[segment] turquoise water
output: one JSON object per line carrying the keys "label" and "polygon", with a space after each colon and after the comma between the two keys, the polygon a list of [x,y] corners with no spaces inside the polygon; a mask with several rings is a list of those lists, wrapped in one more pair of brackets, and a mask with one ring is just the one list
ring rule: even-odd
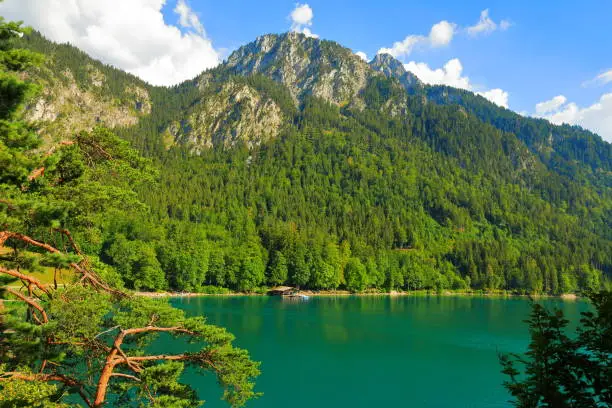
{"label": "turquoise water", "polygon": [[[246,405],[253,408],[300,407],[385,407],[398,406],[421,407],[507,407],[509,397],[502,385],[503,379],[497,357],[498,352],[522,352],[529,341],[526,325],[522,321],[528,316],[530,305],[528,300],[475,297],[318,297],[305,301],[291,301],[269,297],[203,297],[175,299],[171,302],[191,315],[206,315],[210,322],[227,327],[237,338],[237,344],[249,350],[253,359],[262,361],[262,373],[257,382],[257,390],[263,392],[265,396]],[[188,372],[187,381],[195,385],[207,407],[225,407],[212,375],[200,377]],[[575,321],[586,307],[585,303],[545,300],[545,305],[562,308],[570,320]]]}

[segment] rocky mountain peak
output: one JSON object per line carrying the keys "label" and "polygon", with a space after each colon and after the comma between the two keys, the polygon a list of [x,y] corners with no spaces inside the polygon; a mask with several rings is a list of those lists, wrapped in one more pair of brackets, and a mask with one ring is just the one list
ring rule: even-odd
{"label": "rocky mountain peak", "polygon": [[308,95],[313,95],[340,105],[347,104],[354,101],[360,90],[364,88],[370,71],[369,66],[350,50],[334,42],[307,37],[302,34],[292,32],[283,34],[271,34],[262,36],[232,53],[224,65],[232,73],[238,75],[262,74],[286,86],[296,102]]}
{"label": "rocky mountain peak", "polygon": [[406,71],[403,64],[398,60],[389,54],[385,53],[379,53],[370,61],[369,65],[375,70],[383,73],[388,76],[399,76],[403,75]]}
{"label": "rocky mountain peak", "polygon": [[408,91],[414,90],[414,88],[419,88],[423,85],[416,75],[406,70],[403,64],[398,60],[389,54],[385,53],[379,53],[369,64],[373,70],[383,73],[385,76],[398,79]]}

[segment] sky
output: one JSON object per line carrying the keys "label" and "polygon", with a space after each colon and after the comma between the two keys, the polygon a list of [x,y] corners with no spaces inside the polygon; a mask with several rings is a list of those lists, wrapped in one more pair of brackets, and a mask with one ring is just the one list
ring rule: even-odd
{"label": "sky", "polygon": [[0,6],[0,15],[12,20],[22,20],[54,41],[71,43],[98,59],[134,74],[155,85],[171,85],[196,76],[203,70],[219,64],[234,50],[263,34],[298,31],[310,36],[336,41],[352,50],[363,58],[370,59],[380,52],[391,53],[426,83],[455,86],[477,92],[495,103],[523,114],[546,118],[555,123],[576,124],[593,131],[612,143],[612,26],[609,21],[612,14],[612,0],[553,1],[447,0],[381,0],[375,1],[315,0],[302,3],[280,0],[6,0]]}

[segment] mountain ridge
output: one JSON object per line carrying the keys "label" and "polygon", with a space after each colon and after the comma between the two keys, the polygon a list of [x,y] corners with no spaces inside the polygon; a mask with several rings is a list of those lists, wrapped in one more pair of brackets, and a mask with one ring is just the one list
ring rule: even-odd
{"label": "mountain ridge", "polygon": [[[160,181],[155,188],[136,192],[149,207],[147,219],[168,227],[167,236],[176,237],[177,228],[198,238],[211,251],[210,268],[200,273],[208,284],[243,290],[265,282],[286,283],[321,289],[341,286],[414,289],[476,288],[558,293],[592,287],[608,282],[611,272],[612,204],[609,145],[591,133],[518,116],[466,91],[423,84],[391,56],[380,55],[368,64],[350,50],[335,43],[292,33],[265,35],[231,53],[226,62],[174,87],[153,87],[128,74],[94,61],[70,46],[51,44],[36,34],[22,41],[48,56],[44,71],[30,74],[52,85],[52,98],[73,88],[92,96],[94,103],[77,105],[41,126],[51,143],[72,136],[56,129],[64,122],[71,132],[106,124],[158,165]],[[364,263],[367,279],[344,277],[343,261],[348,255]],[[101,106],[108,110],[127,108],[131,123],[115,123],[98,114]],[[167,262],[157,240],[145,238],[163,266]],[[168,276],[168,282],[183,290],[191,279]],[[121,239],[140,240],[128,228]],[[71,72],[74,82],[62,78],[67,70]],[[146,93],[130,91],[139,87]]]}
{"label": "mountain ridge", "polygon": [[[234,51],[220,66],[206,71],[194,78],[172,87],[154,87],[127,73],[131,81],[142,90],[150,93],[152,89],[159,90],[168,90],[184,87],[195,82],[201,87],[205,86],[212,72],[226,69],[228,75],[245,75],[262,74],[288,87],[297,105],[298,97],[308,94],[321,97],[339,105],[353,104],[360,108],[364,107],[359,94],[363,89],[367,80],[367,67],[388,77],[398,79],[409,94],[423,96],[436,103],[443,104],[457,104],[463,106],[483,120],[492,123],[487,117],[504,111],[504,109],[484,100],[471,92],[450,87],[425,85],[414,74],[405,70],[402,63],[388,54],[378,54],[368,63],[363,61],[349,49],[332,41],[309,38],[301,34],[292,32],[280,34],[266,34]],[[559,126],[550,124],[539,119],[524,117],[512,111],[506,110],[514,121],[529,123],[543,123],[557,144],[563,144],[565,134],[580,133],[579,139],[587,140],[592,145],[590,138],[596,137],[595,147],[600,150],[607,150],[603,153],[609,157],[612,145],[606,142],[598,135],[578,127],[565,125]],[[133,124],[136,115],[144,115],[135,108],[141,101],[134,100],[134,106],[123,106],[124,109],[132,110],[132,118],[116,122],[100,120],[112,127]],[[520,125],[505,123],[495,126],[506,131],[514,131],[520,135]],[[114,71],[113,76],[122,70],[97,63],[93,58],[83,66],[96,66],[95,72],[102,66]],[[35,49],[43,49],[44,38],[36,33],[32,36],[37,44],[25,44]],[[286,61],[281,61],[281,66],[270,65],[271,61],[276,62],[274,52],[283,54]],[[33,119],[45,119],[44,109],[34,109]],[[537,136],[542,154],[547,147],[547,138]],[[612,167],[610,162],[599,157],[600,165],[609,171]],[[305,63],[297,57],[304,57],[303,53],[319,57]],[[482,113],[473,108],[474,100],[478,100],[486,113]],[[286,67],[296,61],[300,62],[293,72]],[[54,45],[56,49],[64,48],[64,54],[68,45]],[[57,116],[57,112],[47,113],[46,118]],[[465,103],[463,95],[468,95],[471,100]],[[534,139],[532,130],[530,135],[523,139]],[[346,79],[350,76],[357,76],[356,80]],[[320,75],[324,78],[313,78]],[[296,79],[301,77],[300,84]],[[296,56],[301,51],[301,56]]]}
{"label": "mountain ridge", "polygon": [[[563,125],[555,125],[543,119],[529,117],[521,115],[507,108],[501,107],[481,96],[470,91],[443,85],[425,85],[410,73],[405,70],[402,63],[388,54],[378,54],[369,64],[387,76],[398,79],[409,93],[424,96],[429,100],[442,105],[460,105],[475,115],[481,120],[492,125],[501,130],[514,133],[529,146],[530,150],[537,154],[546,162],[555,161],[549,156],[559,150],[562,159],[568,161],[579,159],[577,154],[564,146],[569,140],[587,144],[582,148],[587,150],[591,157],[589,161],[596,163],[592,168],[601,167],[606,171],[612,171],[612,145],[595,133],[577,126]],[[408,73],[410,79],[405,79]]]}

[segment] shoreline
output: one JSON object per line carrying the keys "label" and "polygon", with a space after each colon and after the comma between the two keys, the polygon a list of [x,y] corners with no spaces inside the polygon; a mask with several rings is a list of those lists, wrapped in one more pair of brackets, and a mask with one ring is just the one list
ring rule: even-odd
{"label": "shoreline", "polygon": [[[355,293],[348,291],[317,291],[305,290],[298,293],[310,297],[347,297],[351,296],[362,297],[403,297],[412,296],[416,297],[423,296],[451,297],[455,296],[462,297],[488,297],[493,298],[497,297],[510,298],[532,298],[536,299],[545,298],[556,298],[566,301],[576,301],[582,297],[570,293],[557,295],[545,294],[518,294],[499,292],[459,292],[445,291],[441,292],[421,291],[412,291],[370,292]],[[265,293],[247,293],[239,292],[217,293],[179,292],[147,292],[135,291],[133,295],[154,298],[178,298],[201,297],[233,297],[256,296],[272,296]]]}
{"label": "shoreline", "polygon": [[[522,294],[506,292],[483,292],[469,291],[465,292],[447,291],[438,292],[432,291],[396,291],[384,292],[368,291],[355,293],[345,290],[325,290],[319,291],[309,290],[299,291],[299,294],[311,297],[348,297],[352,296],[359,297],[406,297],[410,296],[417,297],[475,297],[498,298],[522,298],[545,299],[552,299],[556,298],[565,301],[576,301],[583,297],[572,293],[566,293],[557,295],[547,294]],[[177,292],[165,291],[161,292],[139,291],[130,291],[133,295],[151,298],[179,298],[202,297],[250,297],[265,296],[282,297],[263,293],[258,293],[254,292],[250,293],[229,291],[225,293],[187,292]],[[9,286],[4,287],[20,288],[20,286]]]}

